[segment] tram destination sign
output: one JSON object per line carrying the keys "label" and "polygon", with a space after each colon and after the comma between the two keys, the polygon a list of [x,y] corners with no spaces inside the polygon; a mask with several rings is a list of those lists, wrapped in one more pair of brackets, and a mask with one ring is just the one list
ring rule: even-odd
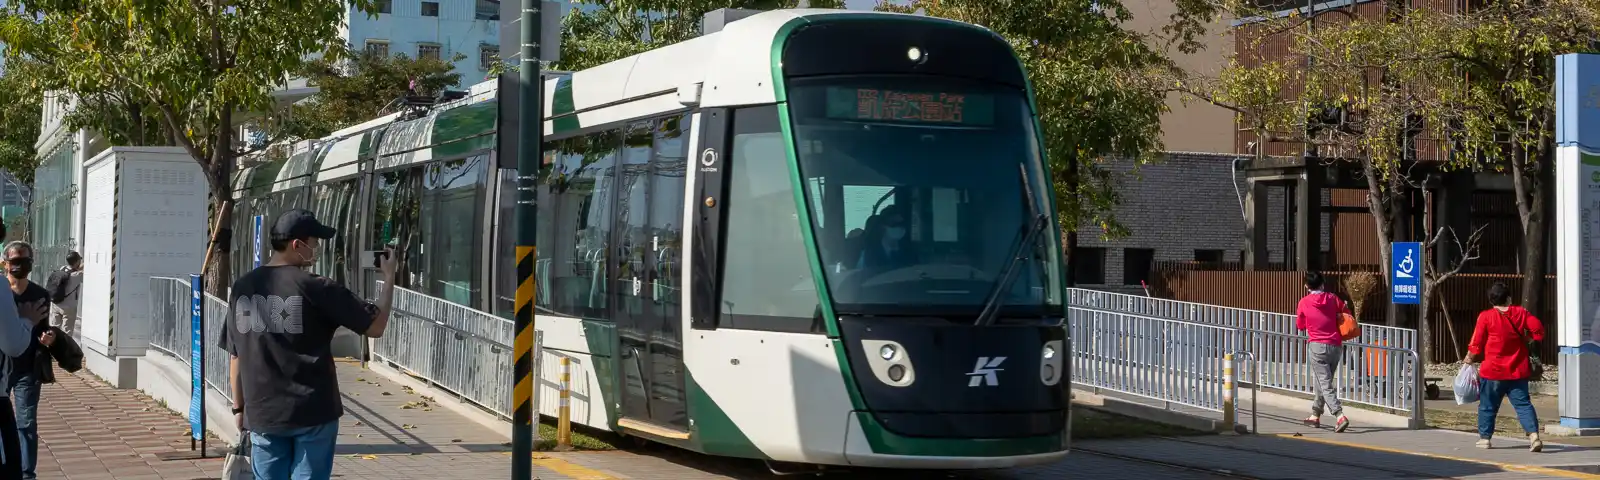
{"label": "tram destination sign", "polygon": [[990,126],[994,120],[994,95],[947,92],[939,92],[862,88],[829,87],[827,91],[827,118],[838,120],[865,120],[907,123],[918,123]]}

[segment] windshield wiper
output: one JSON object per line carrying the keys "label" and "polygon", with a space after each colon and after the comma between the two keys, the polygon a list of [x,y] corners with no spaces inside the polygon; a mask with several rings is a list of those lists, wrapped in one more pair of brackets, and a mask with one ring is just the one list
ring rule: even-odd
{"label": "windshield wiper", "polygon": [[997,282],[987,297],[984,307],[975,322],[975,326],[990,326],[997,316],[1001,297],[1015,279],[1017,268],[1023,257],[1024,249],[1036,245],[1037,237],[1048,224],[1048,217],[1038,211],[1038,202],[1028,182],[1025,164],[1019,164],[1020,179],[1032,221],[1021,234],[1018,240],[1009,251],[1010,260],[1000,273]]}

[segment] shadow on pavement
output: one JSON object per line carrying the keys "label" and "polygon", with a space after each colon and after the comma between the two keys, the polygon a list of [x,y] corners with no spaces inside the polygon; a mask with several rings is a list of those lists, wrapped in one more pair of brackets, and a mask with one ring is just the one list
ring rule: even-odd
{"label": "shadow on pavement", "polygon": [[[1511,472],[1539,475],[1537,468],[1520,472],[1497,465],[1328,444],[1270,435],[1169,438],[1159,437],[1077,442],[1068,458],[1053,464],[998,470],[901,471],[897,470],[847,469],[812,478],[851,480],[927,480],[940,479],[963,480],[1104,479],[1146,477],[1153,475],[1166,477],[1207,478],[1204,472],[1177,468],[1172,465],[1253,478],[1280,480],[1344,478],[1467,478]],[[628,450],[633,454],[648,457],[700,472],[707,478],[728,478],[748,480],[787,478],[770,473],[763,462],[701,455],[667,446],[653,445]],[[1541,460],[1536,455],[1549,455],[1563,450],[1547,446],[1546,454],[1528,454],[1527,461]]]}

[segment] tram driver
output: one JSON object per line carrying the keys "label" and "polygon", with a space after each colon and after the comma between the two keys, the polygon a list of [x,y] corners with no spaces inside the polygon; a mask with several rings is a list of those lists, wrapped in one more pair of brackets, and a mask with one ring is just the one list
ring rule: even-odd
{"label": "tram driver", "polygon": [[868,219],[866,223],[866,231],[858,267],[865,269],[893,270],[918,264],[919,260],[915,247],[908,236],[907,221],[903,208],[898,205],[890,205]]}

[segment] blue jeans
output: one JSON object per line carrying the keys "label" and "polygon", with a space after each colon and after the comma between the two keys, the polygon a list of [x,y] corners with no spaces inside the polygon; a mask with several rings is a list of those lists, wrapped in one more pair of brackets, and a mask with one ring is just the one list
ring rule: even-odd
{"label": "blue jeans", "polygon": [[20,463],[23,479],[37,479],[36,470],[39,441],[36,421],[41,392],[41,384],[37,377],[31,373],[14,375],[10,381],[11,398],[14,402],[20,449]]}
{"label": "blue jeans", "polygon": [[1518,421],[1525,433],[1534,433],[1538,431],[1537,415],[1529,396],[1529,384],[1528,380],[1504,381],[1479,379],[1480,395],[1478,419],[1479,438],[1486,439],[1492,438],[1498,413],[1503,399],[1508,397],[1517,414]]}
{"label": "blue jeans", "polygon": [[339,426],[335,421],[318,426],[299,428],[282,432],[268,433],[251,432],[251,465],[256,480],[330,480]]}

